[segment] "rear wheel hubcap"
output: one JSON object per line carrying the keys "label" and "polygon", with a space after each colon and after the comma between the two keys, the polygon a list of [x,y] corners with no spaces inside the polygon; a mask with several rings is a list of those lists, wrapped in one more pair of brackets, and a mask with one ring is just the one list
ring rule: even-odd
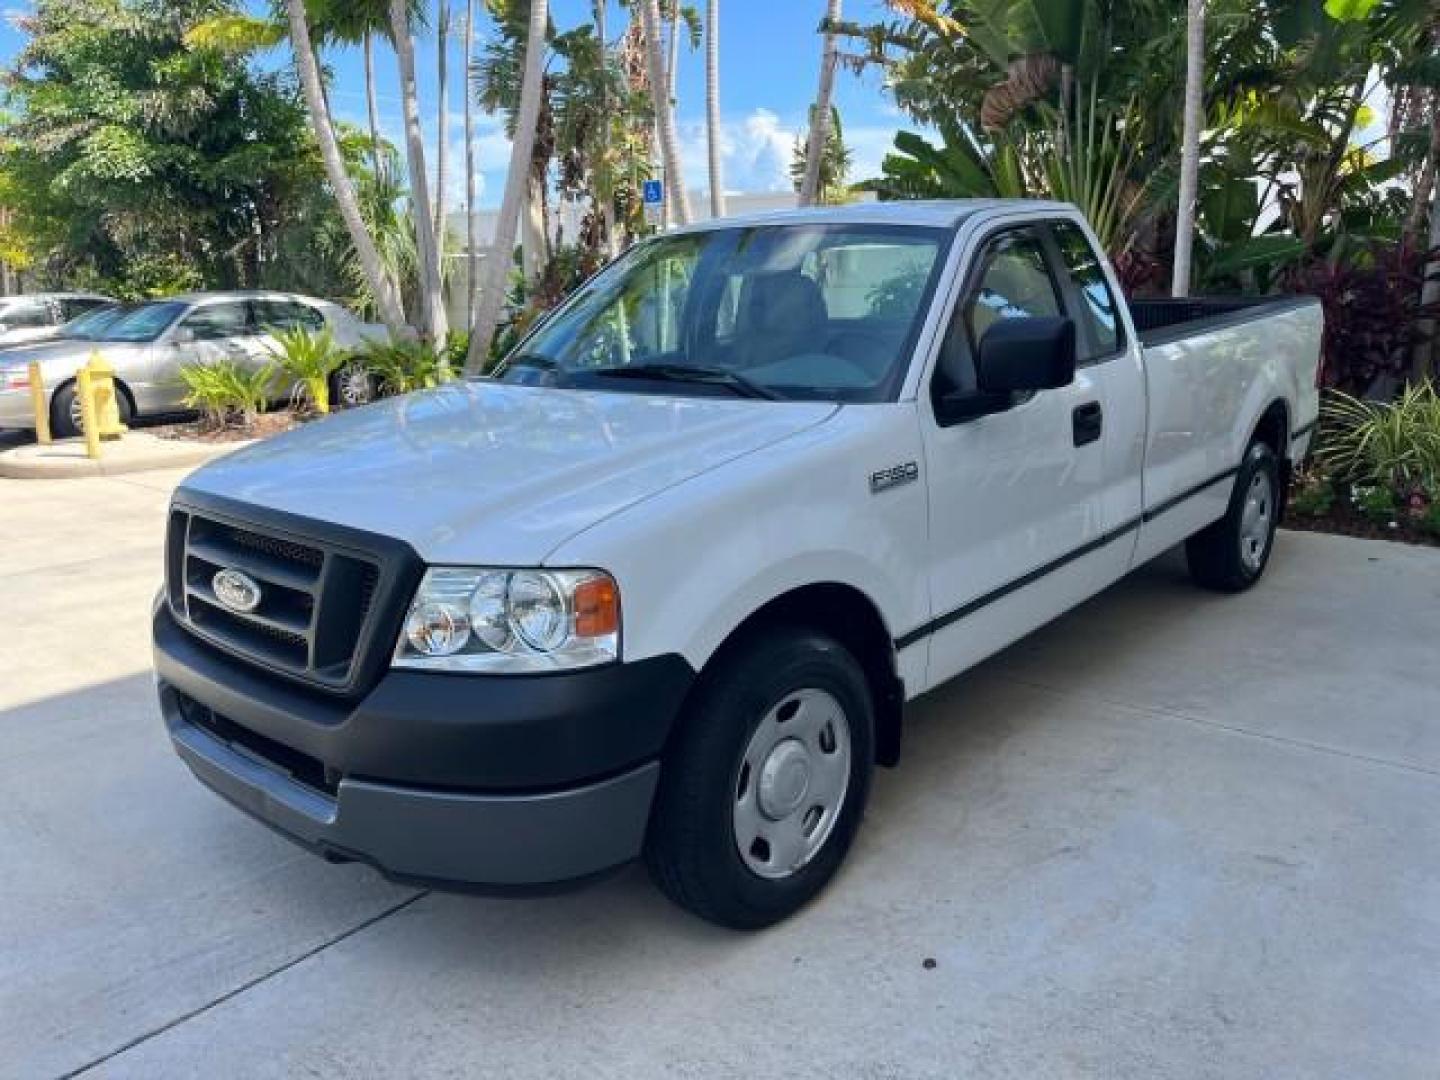
{"label": "rear wheel hubcap", "polygon": [[1242,511],[1240,527],[1240,556],[1245,568],[1254,574],[1262,567],[1270,541],[1274,511],[1274,499],[1273,486],[1268,473],[1262,471],[1255,474],[1247,491]]}

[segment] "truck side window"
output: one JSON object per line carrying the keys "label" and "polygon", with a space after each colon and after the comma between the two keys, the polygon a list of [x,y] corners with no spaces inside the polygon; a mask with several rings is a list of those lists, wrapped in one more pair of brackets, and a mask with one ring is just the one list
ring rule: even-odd
{"label": "truck side window", "polygon": [[968,392],[977,388],[975,358],[984,333],[995,323],[1003,319],[1059,317],[1064,314],[1058,292],[1052,278],[1040,240],[1030,229],[1009,230],[992,238],[980,254],[977,271],[955,314],[944,344],[935,387],[935,393]]}
{"label": "truck side window", "polygon": [[1076,291],[1084,302],[1080,317],[1089,329],[1089,342],[1081,345],[1080,363],[1093,362],[1113,355],[1124,346],[1124,331],[1119,319],[1116,301],[1104,273],[1102,263],[1081,229],[1072,222],[1059,221],[1053,224],[1052,230],[1066,268],[1075,285]]}

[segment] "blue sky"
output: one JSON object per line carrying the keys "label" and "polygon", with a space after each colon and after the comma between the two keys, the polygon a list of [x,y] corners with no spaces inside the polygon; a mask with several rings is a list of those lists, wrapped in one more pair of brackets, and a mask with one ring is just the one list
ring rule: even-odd
{"label": "blue sky", "polygon": [[[816,29],[824,13],[824,0],[723,0],[721,10],[721,91],[727,189],[735,191],[785,190],[792,143],[805,124],[808,104],[815,92],[822,41]],[[837,76],[836,99],[855,158],[854,180],[874,174],[897,129],[906,125],[883,88],[878,71],[858,76],[842,69]],[[691,187],[705,187],[704,94],[703,55],[682,45],[677,95],[683,159]],[[335,75],[331,99],[340,118],[363,124],[365,112],[361,63],[358,50],[326,54]],[[497,205],[510,152],[497,117],[482,116],[479,123],[483,206]],[[401,116],[393,54],[377,53],[380,105],[387,136],[400,142]],[[452,206],[457,204],[462,181],[461,60],[457,46],[451,60]],[[434,163],[436,109],[434,37],[420,40],[418,61],[423,113],[427,122],[431,168]],[[562,31],[589,20],[590,0],[552,0],[552,19]],[[886,16],[881,0],[850,0],[846,18],[869,22]],[[0,59],[9,60],[22,41],[7,19],[0,31]],[[624,13],[612,0],[610,20],[612,36],[624,27]],[[488,32],[490,26],[482,21],[476,35]],[[462,13],[463,0],[450,1]],[[703,11],[703,0],[690,0]],[[277,52],[274,63],[286,60]]]}

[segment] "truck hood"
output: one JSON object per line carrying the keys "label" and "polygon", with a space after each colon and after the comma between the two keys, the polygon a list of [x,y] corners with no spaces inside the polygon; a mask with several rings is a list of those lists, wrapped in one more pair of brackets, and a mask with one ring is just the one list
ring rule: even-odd
{"label": "truck hood", "polygon": [[827,420],[838,410],[834,404],[692,398],[538,388],[479,381],[459,383],[346,412],[233,453],[191,474],[181,489],[211,494],[405,540],[431,564],[534,565],[577,532],[662,490]]}

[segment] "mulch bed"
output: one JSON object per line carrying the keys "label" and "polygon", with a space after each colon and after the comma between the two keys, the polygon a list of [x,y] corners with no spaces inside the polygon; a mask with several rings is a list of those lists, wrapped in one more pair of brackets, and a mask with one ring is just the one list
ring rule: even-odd
{"label": "mulch bed", "polygon": [[246,441],[265,438],[290,430],[305,421],[288,411],[261,414],[251,423],[243,425],[233,424],[217,427],[202,419],[147,428],[147,432],[160,438],[209,443],[224,443]]}
{"label": "mulch bed", "polygon": [[1347,508],[1336,506],[1323,515],[1302,514],[1291,510],[1285,514],[1284,527],[1294,530],[1334,534],[1367,539],[1378,539],[1440,548],[1440,536],[1424,531],[1404,520],[1398,520],[1391,524],[1381,524]]}

